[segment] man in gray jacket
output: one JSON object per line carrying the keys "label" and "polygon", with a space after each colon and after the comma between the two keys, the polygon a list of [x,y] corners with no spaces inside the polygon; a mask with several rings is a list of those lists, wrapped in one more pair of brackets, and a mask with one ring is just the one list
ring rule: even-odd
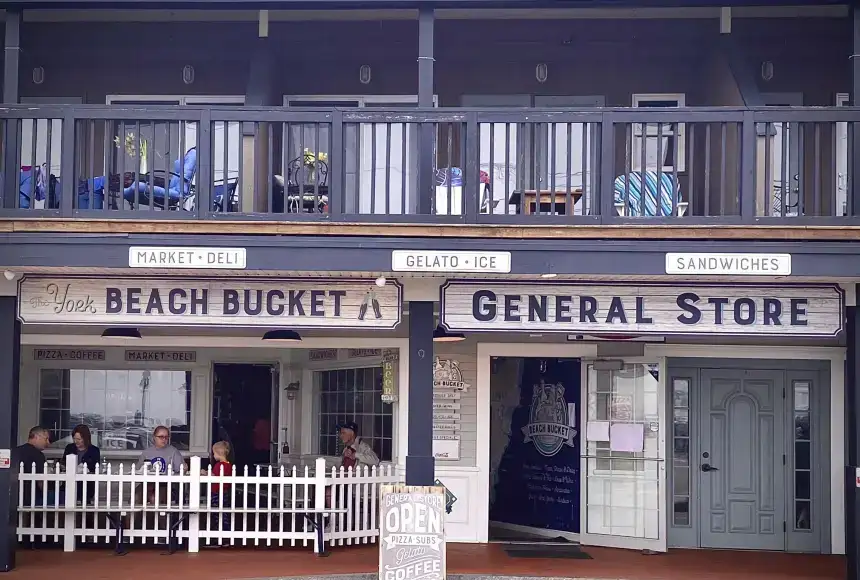
{"label": "man in gray jacket", "polygon": [[342,467],[349,469],[351,467],[358,468],[364,466],[370,467],[379,465],[380,461],[378,457],[370,445],[358,436],[358,425],[354,422],[346,422],[338,425],[340,439],[344,445],[342,461]]}

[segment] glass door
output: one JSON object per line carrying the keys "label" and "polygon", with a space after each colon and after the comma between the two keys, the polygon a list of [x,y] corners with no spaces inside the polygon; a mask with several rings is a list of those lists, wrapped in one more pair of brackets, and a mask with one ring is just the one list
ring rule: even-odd
{"label": "glass door", "polygon": [[581,425],[585,426],[582,434],[581,479],[580,541],[584,545],[590,545],[659,551],[666,551],[665,390],[661,361],[625,360],[583,361],[583,404]]}

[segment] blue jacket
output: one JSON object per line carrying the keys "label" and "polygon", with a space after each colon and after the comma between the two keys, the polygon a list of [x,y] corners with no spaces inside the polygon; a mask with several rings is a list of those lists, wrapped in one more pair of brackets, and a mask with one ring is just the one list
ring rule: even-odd
{"label": "blue jacket", "polygon": [[[90,445],[84,453],[82,460],[78,464],[82,463],[86,464],[89,473],[94,473],[97,465],[100,461],[100,451],[98,447],[94,445]],[[63,460],[68,455],[77,455],[78,451],[74,443],[70,443],[66,447],[63,454]]]}

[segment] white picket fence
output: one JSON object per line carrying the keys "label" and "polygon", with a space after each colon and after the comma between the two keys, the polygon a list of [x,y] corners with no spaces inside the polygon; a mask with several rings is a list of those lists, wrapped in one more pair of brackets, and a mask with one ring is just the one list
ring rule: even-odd
{"label": "white picket fence", "polygon": [[[316,533],[299,511],[304,507],[327,505],[338,512],[327,518],[323,541],[330,545],[374,544],[379,534],[378,525],[380,486],[402,481],[396,466],[362,467],[358,469],[327,468],[325,459],[317,458],[313,466],[245,469],[244,473],[225,476],[212,475],[210,467],[202,473],[200,457],[191,457],[189,470],[161,473],[148,468],[97,466],[95,473],[86,473],[86,466],[78,466],[76,456],[68,455],[64,464],[57,463],[42,473],[25,473],[21,468],[18,480],[18,512],[17,533],[19,541],[63,542],[64,551],[73,551],[79,542],[108,543],[115,541],[116,533],[105,513],[126,512],[125,542],[148,544],[164,543],[168,540],[171,506],[175,517],[185,518],[176,536],[191,552],[196,552],[201,544],[214,543],[244,546],[316,546]],[[223,492],[215,495],[221,485]]]}

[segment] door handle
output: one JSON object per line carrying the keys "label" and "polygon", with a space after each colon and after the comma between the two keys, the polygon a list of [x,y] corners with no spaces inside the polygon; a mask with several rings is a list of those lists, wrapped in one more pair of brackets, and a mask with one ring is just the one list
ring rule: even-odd
{"label": "door handle", "polygon": [[701,465],[701,471],[704,472],[718,471],[719,469],[710,465],[706,463]]}

